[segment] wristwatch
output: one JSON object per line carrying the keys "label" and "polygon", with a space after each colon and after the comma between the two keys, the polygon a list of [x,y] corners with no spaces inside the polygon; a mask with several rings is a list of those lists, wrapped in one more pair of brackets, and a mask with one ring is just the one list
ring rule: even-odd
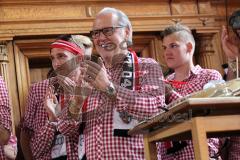
{"label": "wristwatch", "polygon": [[54,130],[58,131],[57,126],[58,126],[58,122],[54,121],[49,121],[48,119],[48,123],[54,128]]}
{"label": "wristwatch", "polygon": [[116,95],[116,90],[113,83],[111,81],[110,83],[106,88],[105,92],[108,96],[113,97]]}

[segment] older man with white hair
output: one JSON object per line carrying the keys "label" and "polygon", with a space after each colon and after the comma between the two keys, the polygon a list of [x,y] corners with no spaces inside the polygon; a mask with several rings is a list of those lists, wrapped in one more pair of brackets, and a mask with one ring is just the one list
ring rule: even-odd
{"label": "older man with white hair", "polygon": [[85,134],[86,155],[88,159],[109,159],[113,160],[118,159],[144,159],[143,143],[143,139],[142,135],[130,136],[127,132],[139,122],[139,120],[150,117],[159,112],[164,103],[164,88],[162,71],[158,63],[154,60],[150,58],[139,58],[133,50],[129,49],[129,47],[132,43],[132,26],[127,16],[122,11],[112,8],[103,8],[96,16],[91,33],[91,35],[97,51],[101,57],[95,62],[88,60],[86,61],[87,69],[85,80],[91,84],[95,88],[92,93],[88,98],[87,112],[96,111],[98,114],[86,121]]}

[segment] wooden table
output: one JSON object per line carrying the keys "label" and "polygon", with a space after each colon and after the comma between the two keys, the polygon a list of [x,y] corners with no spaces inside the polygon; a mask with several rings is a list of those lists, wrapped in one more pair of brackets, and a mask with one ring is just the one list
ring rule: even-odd
{"label": "wooden table", "polygon": [[[195,159],[198,160],[209,160],[208,148],[207,143],[207,138],[214,137],[228,136],[235,135],[240,135],[240,97],[218,97],[214,98],[191,98],[181,103],[167,112],[154,117],[151,119],[140,124],[134,128],[128,133],[132,135],[141,133],[144,134],[144,146],[145,158],[148,160],[157,159],[156,141],[173,140],[184,140],[192,138],[194,147]],[[173,121],[169,123],[165,116],[180,114],[179,115],[187,113],[192,115],[187,119],[179,121]]]}

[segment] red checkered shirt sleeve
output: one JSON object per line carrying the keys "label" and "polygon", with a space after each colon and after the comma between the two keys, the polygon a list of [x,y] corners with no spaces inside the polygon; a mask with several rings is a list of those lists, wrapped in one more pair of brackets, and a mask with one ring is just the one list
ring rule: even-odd
{"label": "red checkered shirt sleeve", "polygon": [[5,84],[1,76],[0,78],[0,120],[1,118],[0,124],[6,129],[10,131],[11,129],[11,119],[10,114],[9,97],[8,92]]}
{"label": "red checkered shirt sleeve", "polygon": [[68,107],[65,107],[64,111],[63,111],[59,121],[58,120],[58,125],[57,127],[58,131],[64,135],[65,136],[79,135],[79,127],[80,123],[76,121],[70,117],[69,118]]}
{"label": "red checkered shirt sleeve", "polygon": [[165,90],[162,71],[160,66],[157,62],[152,59],[148,58],[147,59],[139,58],[140,78],[140,87],[141,87],[140,91],[133,91],[120,86],[117,87],[117,103],[116,107],[118,111],[122,111],[126,110],[130,113],[137,118],[143,119],[146,118],[153,116],[153,114],[160,112],[160,110],[159,106],[163,106],[165,98],[164,94]]}
{"label": "red checkered shirt sleeve", "polygon": [[[57,129],[60,133],[66,137],[66,141],[67,155],[68,159],[72,160],[79,159],[78,156],[78,151],[79,145],[78,147],[79,137],[79,128],[80,123],[71,118],[68,112],[68,106],[66,106],[59,117],[57,118],[59,118],[58,122]],[[65,103],[65,105],[68,105],[68,103]]]}
{"label": "red checkered shirt sleeve", "polygon": [[29,135],[31,135],[32,137],[34,125],[34,119],[36,111],[36,105],[34,104],[35,100],[34,90],[33,87],[31,87],[29,93],[27,103],[25,110],[24,119],[22,123],[22,131],[29,133]]}
{"label": "red checkered shirt sleeve", "polygon": [[36,159],[41,159],[41,158],[46,156],[46,154],[48,154],[49,156],[46,157],[51,157],[49,154],[52,147],[52,143],[54,142],[54,138],[56,131],[56,126],[53,125],[55,124],[51,124],[48,122],[46,122],[46,125],[42,126],[44,127],[39,128],[39,130],[34,134],[31,142],[31,146],[33,155]]}
{"label": "red checkered shirt sleeve", "polygon": [[240,137],[230,137],[230,141],[229,154],[228,160],[239,160],[240,158]]}
{"label": "red checkered shirt sleeve", "polygon": [[26,110],[24,117],[23,128],[25,131],[29,131],[31,136],[31,142],[30,146],[32,151],[33,157],[36,159],[44,159],[48,158],[51,159],[51,152],[49,152],[51,149],[52,142],[54,141],[54,136],[56,132],[55,126],[52,124],[48,123],[47,118],[47,114],[45,109],[43,106],[43,99],[47,89],[48,85],[47,81],[43,81],[43,82],[38,83],[31,86],[28,98]]}
{"label": "red checkered shirt sleeve", "polygon": [[222,76],[218,71],[210,69],[206,69],[207,74],[206,81],[208,81],[208,82],[212,80],[222,80]]}
{"label": "red checkered shirt sleeve", "polygon": [[[25,115],[24,114],[23,130],[28,131],[31,136],[31,141],[30,145],[31,149],[34,159],[43,160],[51,160],[51,151],[57,131],[58,128],[64,133],[70,135],[66,137],[66,145],[67,155],[68,159],[77,159],[78,155],[78,139],[79,133],[77,133],[78,127],[73,124],[71,120],[66,119],[65,115],[67,114],[67,106],[63,111],[61,115],[58,118],[57,124],[55,124],[48,122],[47,113],[44,107],[43,102],[47,89],[49,85],[48,80],[43,81],[33,85],[30,89]],[[67,102],[67,97],[65,101]],[[69,129],[71,130],[66,130]]]}
{"label": "red checkered shirt sleeve", "polygon": [[42,126],[44,127],[39,128],[38,132],[35,132],[31,141],[31,145],[33,156],[34,157],[37,159],[41,159],[47,155],[49,155],[46,157],[51,157],[49,153],[49,149],[50,151],[52,147],[52,143],[54,142],[54,138],[56,131],[56,126],[47,122],[46,121],[46,125]]}
{"label": "red checkered shirt sleeve", "polygon": [[[0,75],[0,125],[2,126],[9,131],[11,131],[11,126],[10,109],[9,98],[7,89],[2,77]],[[3,160],[7,160],[6,156],[4,155],[3,148],[4,147],[0,146],[0,159]]]}

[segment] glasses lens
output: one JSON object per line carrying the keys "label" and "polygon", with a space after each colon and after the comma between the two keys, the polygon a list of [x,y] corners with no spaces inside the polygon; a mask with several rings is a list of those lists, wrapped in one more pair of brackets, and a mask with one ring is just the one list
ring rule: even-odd
{"label": "glasses lens", "polygon": [[110,28],[106,28],[102,29],[103,34],[106,36],[111,36],[113,34],[114,30],[114,28],[112,27],[108,27]]}
{"label": "glasses lens", "polygon": [[95,38],[99,36],[100,31],[98,30],[94,30],[90,32],[90,33],[93,39],[94,38]]}
{"label": "glasses lens", "polygon": [[102,32],[105,36],[109,36],[113,35],[113,34],[115,30],[115,28],[123,28],[123,26],[118,26],[116,27],[110,27],[104,28],[100,30],[94,30],[90,32],[90,33],[92,37],[92,38],[96,38],[100,36],[100,32]]}

